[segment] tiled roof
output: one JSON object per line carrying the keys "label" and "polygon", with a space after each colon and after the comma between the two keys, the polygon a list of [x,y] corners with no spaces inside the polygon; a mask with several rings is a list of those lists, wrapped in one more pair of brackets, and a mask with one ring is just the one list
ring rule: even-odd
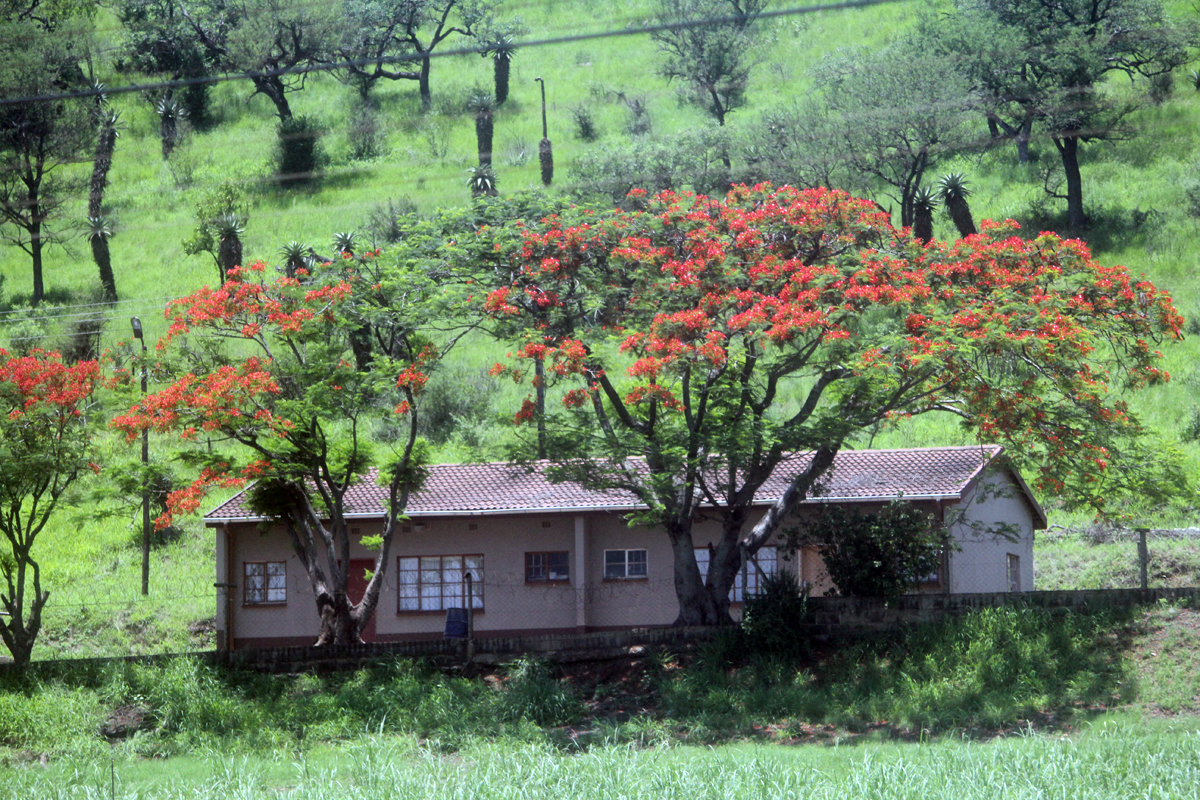
{"label": "tiled roof", "polygon": [[[432,465],[426,485],[411,497],[406,512],[409,516],[443,516],[589,510],[628,510],[639,506],[634,497],[624,492],[592,492],[572,483],[551,484],[541,473],[506,463]],[[831,500],[882,500],[896,497],[958,499],[977,474],[1003,451],[998,445],[886,450],[840,451],[831,470],[821,480],[820,496],[805,502],[827,502]],[[347,493],[347,514],[358,518],[382,515],[387,494],[371,474]],[[812,454],[797,454],[779,468],[754,499],[763,505],[780,497],[792,475],[806,466]],[[257,519],[246,503],[243,491],[204,516],[211,525],[222,521]]]}

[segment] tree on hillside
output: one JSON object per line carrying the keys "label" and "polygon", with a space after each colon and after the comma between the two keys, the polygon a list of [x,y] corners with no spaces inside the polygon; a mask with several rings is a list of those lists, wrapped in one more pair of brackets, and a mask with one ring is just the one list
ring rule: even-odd
{"label": "tree on hillside", "polygon": [[[251,496],[255,508],[285,526],[299,561],[309,577],[321,623],[317,645],[355,643],[374,611],[387,571],[390,544],[409,497],[422,481],[424,450],[416,436],[421,389],[438,362],[455,343],[452,334],[435,342],[438,314],[432,298],[442,296],[433,274],[385,266],[374,252],[335,259],[335,263],[295,269],[296,276],[266,280],[262,263],[231,271],[220,290],[205,289],[168,305],[169,331],[159,345],[163,360],[157,367],[168,387],[143,399],[127,414],[114,419],[113,425],[133,440],[146,428],[192,440],[202,430],[216,448],[195,483],[171,496],[172,512],[195,510],[206,488],[257,478]],[[350,532],[346,492],[375,466],[388,489],[388,512],[370,581],[358,605],[348,596]],[[370,349],[370,359],[362,365],[354,348],[364,345]],[[354,340],[365,331],[365,342]]]}
{"label": "tree on hillside", "polygon": [[902,227],[914,223],[913,199],[928,171],[942,161],[972,147],[976,139],[969,123],[971,107],[968,82],[943,60],[923,51],[912,41],[902,41],[876,51],[858,50],[825,58],[814,75],[821,91],[812,108],[801,112],[826,121],[820,130],[832,136],[834,142],[795,153],[798,158],[815,160],[818,166],[829,166],[838,187],[861,189],[880,183],[899,206]]}
{"label": "tree on hillside", "polygon": [[1110,75],[1151,78],[1168,73],[1188,60],[1188,47],[1196,42],[1195,32],[1171,21],[1158,0],[955,0],[954,10],[943,15],[929,16],[923,21],[921,41],[934,57],[950,60],[967,75],[993,129],[1016,141],[1020,162],[1029,161],[1029,143],[1035,124],[1043,129],[1058,150],[1066,181],[1069,228],[1079,231],[1086,224],[1078,150],[1081,143],[1128,137],[1132,132],[1120,123],[1137,104],[1117,98],[1102,87]]}
{"label": "tree on hillside", "polygon": [[[934,241],[924,245],[891,226],[870,202],[829,191],[763,187],[736,187],[724,201],[669,192],[644,200],[644,213],[556,214],[526,228],[507,271],[489,269],[479,279],[499,283],[483,300],[498,332],[520,343],[513,355],[522,362],[541,361],[553,394],[546,416],[554,478],[632,492],[647,508],[634,519],[663,528],[672,545],[680,624],[728,624],[729,593],[743,560],[776,535],[788,512],[813,491],[838,452],[862,432],[897,418],[934,412],[954,414],[982,439],[1006,444],[1018,462],[1036,472],[1038,486],[1097,509],[1123,489],[1141,491],[1156,484],[1133,465],[1143,431],[1111,390],[1165,382],[1153,342],[1179,336],[1181,319],[1167,295],[1119,267],[1104,268],[1091,259],[1084,245],[1047,234],[1029,242],[1012,235],[1011,226],[986,225],[981,235],[949,245]],[[695,561],[692,526],[700,515],[721,523],[704,582]],[[752,525],[754,494],[779,469],[790,479],[781,499]],[[539,411],[530,397],[514,417],[518,424],[533,420]],[[532,370],[496,365],[521,379]]]}
{"label": "tree on hillside", "polygon": [[[62,232],[54,226],[55,219],[67,198],[84,184],[67,176],[64,167],[84,157],[95,133],[87,104],[84,100],[26,101],[0,106],[0,236],[30,255],[33,277],[32,303],[36,305],[44,298],[43,257],[47,245],[62,241]],[[64,34],[64,27],[72,23],[63,21],[53,36],[30,22],[0,22],[0,97],[13,98],[58,94],[66,90],[86,88],[80,65],[85,56],[81,35]]]}
{"label": "tree on hillside", "polygon": [[[432,52],[446,40],[456,36],[472,39],[491,23],[497,0],[344,0],[342,6],[343,32],[336,48],[339,60],[355,62],[346,68],[348,79],[359,85],[364,97],[378,79],[417,81],[423,110],[428,111],[432,106],[430,79]],[[406,59],[397,63],[385,63],[383,59],[393,59],[399,56]]]}
{"label": "tree on hillside", "polygon": [[[173,81],[204,76],[209,69],[204,48],[184,14],[184,4],[179,0],[120,0],[115,9],[124,30],[117,64],[121,69],[133,70],[154,78]],[[181,108],[193,125],[203,125],[208,113],[208,84],[196,83],[177,90],[169,90],[158,101],[170,101],[172,108]],[[164,151],[169,150],[164,139]]]}
{"label": "tree on hillside", "polygon": [[292,112],[288,95],[304,88],[306,74],[279,74],[283,71],[318,63],[326,59],[335,32],[341,21],[332,5],[301,0],[180,0],[179,10],[193,38],[204,50],[207,62],[218,70],[249,73],[256,94],[262,94],[271,101],[282,123],[292,118]]}
{"label": "tree on hillside", "polygon": [[677,26],[651,33],[651,38],[665,58],[658,71],[670,81],[678,80],[684,85],[688,101],[701,108],[723,126],[728,113],[744,105],[746,87],[753,64],[752,50],[756,40],[755,23],[769,0],[659,0],[657,16],[660,23]]}
{"label": "tree on hillside", "polygon": [[41,571],[33,546],[69,487],[87,470],[92,447],[86,410],[100,377],[99,366],[90,360],[66,366],[57,353],[35,351],[25,356],[14,356],[0,349],[0,532],[5,536],[5,548],[0,553],[0,573],[5,581],[0,588],[0,603],[7,616],[0,623],[0,637],[18,665],[27,664],[41,626],[41,615],[50,593],[43,588]]}
{"label": "tree on hillside", "polygon": [[113,234],[112,222],[104,212],[103,197],[108,184],[108,176],[118,135],[120,111],[109,108],[102,95],[96,99],[93,111],[93,120],[97,127],[92,173],[88,188],[87,231],[94,260],[97,266],[105,301],[115,303],[118,299],[108,243]]}

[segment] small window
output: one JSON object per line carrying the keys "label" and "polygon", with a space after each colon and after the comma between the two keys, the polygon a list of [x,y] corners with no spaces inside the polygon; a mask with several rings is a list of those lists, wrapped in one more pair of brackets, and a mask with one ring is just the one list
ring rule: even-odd
{"label": "small window", "polygon": [[531,552],[525,554],[525,579],[527,583],[548,582],[566,582],[570,581],[569,568],[569,554],[565,551],[558,552]]}
{"label": "small window", "polygon": [[648,573],[647,549],[629,549],[627,550],[605,550],[605,560],[604,575],[605,579],[647,579]]}
{"label": "small window", "polygon": [[[745,570],[739,571],[735,578],[734,585],[730,592],[730,602],[743,602],[746,596],[756,596],[762,589],[762,582],[765,577],[776,575],[778,560],[777,548],[773,546],[763,546],[750,559]],[[695,548],[695,554],[702,581],[706,580],[709,567],[709,552],[707,547]]]}
{"label": "small window", "polygon": [[244,604],[249,605],[272,604],[286,604],[286,562],[244,562]]}
{"label": "small window", "polygon": [[1021,578],[1020,559],[1019,555],[1009,553],[1007,556],[1007,583],[1009,592],[1021,592]]}

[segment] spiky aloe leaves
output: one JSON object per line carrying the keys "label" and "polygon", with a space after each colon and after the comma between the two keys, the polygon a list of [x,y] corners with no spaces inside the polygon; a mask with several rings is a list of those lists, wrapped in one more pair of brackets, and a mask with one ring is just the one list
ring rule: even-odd
{"label": "spiky aloe leaves", "polygon": [[949,216],[959,232],[960,237],[964,238],[978,232],[968,203],[966,198],[972,193],[968,186],[964,176],[960,173],[951,173],[941,177],[938,186],[938,195],[945,207]]}

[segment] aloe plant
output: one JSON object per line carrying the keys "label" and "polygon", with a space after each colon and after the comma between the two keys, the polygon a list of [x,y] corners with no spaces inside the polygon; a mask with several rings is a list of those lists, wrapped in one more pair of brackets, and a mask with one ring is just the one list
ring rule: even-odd
{"label": "aloe plant", "polygon": [[284,261],[284,271],[288,277],[295,277],[298,269],[309,267],[311,256],[311,248],[306,244],[293,239],[281,247],[279,253]]}
{"label": "aloe plant", "polygon": [[471,191],[473,197],[496,196],[497,192],[497,177],[495,171],[490,164],[470,168],[466,171],[470,174],[467,184]]}
{"label": "aloe plant", "polygon": [[493,63],[494,73],[495,103],[500,106],[507,101],[509,91],[511,64],[516,55],[516,48],[513,35],[502,35],[487,43],[485,50],[480,54],[484,57],[490,57]]}
{"label": "aloe plant", "polygon": [[474,115],[477,140],[478,159],[480,166],[492,164],[494,121],[494,114],[497,102],[491,94],[483,91],[477,91],[472,94],[467,103],[468,110]]}
{"label": "aloe plant", "polygon": [[913,207],[914,215],[913,236],[926,244],[933,239],[933,212],[938,204],[938,196],[931,187],[920,187],[913,196]]}
{"label": "aloe plant", "polygon": [[243,253],[241,237],[245,232],[246,226],[246,219],[234,213],[224,213],[210,223],[212,234],[218,241],[217,261],[221,285],[225,283],[229,271],[242,263]]}
{"label": "aloe plant", "polygon": [[951,173],[944,176],[939,180],[938,197],[944,205],[949,216],[959,231],[960,237],[964,237],[977,233],[977,229],[974,222],[967,198],[971,193],[964,176],[960,173]]}
{"label": "aloe plant", "polygon": [[335,232],[333,239],[333,247],[336,253],[344,254],[348,253],[353,254],[356,248],[357,232],[351,231]]}
{"label": "aloe plant", "polygon": [[159,99],[155,105],[155,110],[160,120],[160,135],[163,160],[167,160],[177,145],[180,137],[180,125],[186,118],[186,109],[170,95],[165,95]]}
{"label": "aloe plant", "polygon": [[[112,227],[108,217],[103,215],[103,196],[108,183],[107,175],[111,167],[116,142],[119,135],[119,111],[106,108],[100,101],[97,116],[99,128],[88,195],[88,236],[106,302],[116,302],[118,298],[111,262],[108,240],[112,235]],[[103,88],[102,84],[96,84],[97,89]]]}

